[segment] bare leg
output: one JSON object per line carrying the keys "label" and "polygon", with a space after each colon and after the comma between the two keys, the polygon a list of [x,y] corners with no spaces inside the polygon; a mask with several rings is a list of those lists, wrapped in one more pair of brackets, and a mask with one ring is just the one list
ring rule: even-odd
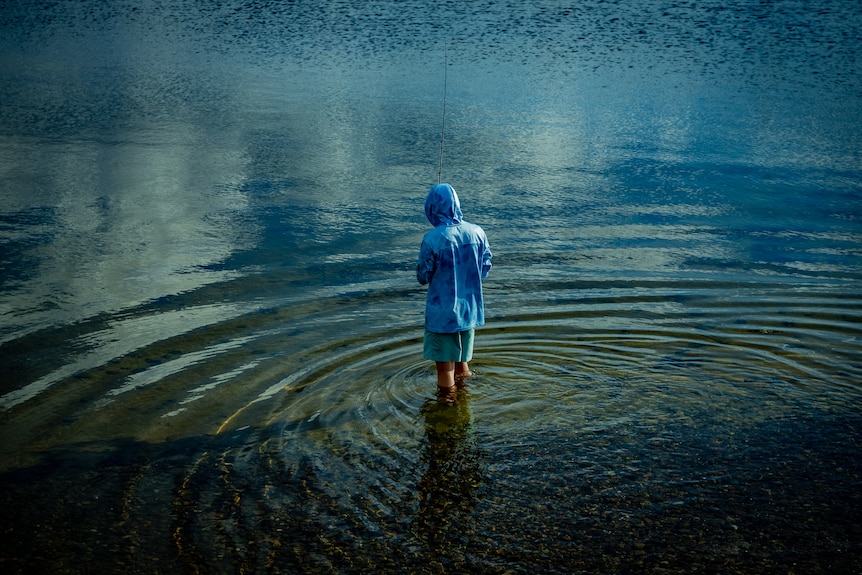
{"label": "bare leg", "polygon": [[455,362],[436,362],[437,372],[437,393],[438,401],[450,404],[454,403],[457,389],[455,385]]}
{"label": "bare leg", "polygon": [[467,362],[456,362],[454,365],[454,380],[455,384],[462,388],[465,386],[465,380],[470,377],[471,377],[472,373],[470,371],[469,366]]}
{"label": "bare leg", "polygon": [[451,390],[455,384],[455,362],[436,362],[437,374],[437,385],[440,390]]}

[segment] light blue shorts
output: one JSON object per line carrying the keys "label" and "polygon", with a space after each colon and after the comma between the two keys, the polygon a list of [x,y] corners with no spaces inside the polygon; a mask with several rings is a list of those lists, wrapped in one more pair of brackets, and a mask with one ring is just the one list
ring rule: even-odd
{"label": "light blue shorts", "polygon": [[423,358],[437,362],[468,362],[472,360],[474,335],[474,329],[453,333],[437,333],[426,330],[424,335]]}

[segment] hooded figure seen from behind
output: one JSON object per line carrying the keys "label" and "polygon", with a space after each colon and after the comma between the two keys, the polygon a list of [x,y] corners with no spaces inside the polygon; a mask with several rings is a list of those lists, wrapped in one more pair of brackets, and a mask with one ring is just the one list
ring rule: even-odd
{"label": "hooded figure seen from behind", "polygon": [[425,213],[434,229],[426,233],[421,246],[417,268],[417,278],[420,284],[428,285],[425,315],[424,357],[437,363],[438,391],[442,395],[451,395],[457,384],[470,375],[468,363],[472,358],[474,329],[484,324],[484,308],[482,282],[491,269],[491,253],[486,235],[482,228],[463,220],[459,198],[450,184],[439,184],[430,188],[425,201]]}

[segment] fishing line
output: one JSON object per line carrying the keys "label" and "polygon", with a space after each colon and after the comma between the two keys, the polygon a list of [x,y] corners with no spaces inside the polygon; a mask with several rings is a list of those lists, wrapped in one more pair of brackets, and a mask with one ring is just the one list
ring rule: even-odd
{"label": "fishing line", "polygon": [[443,107],[441,121],[441,135],[438,174],[438,184],[442,182],[443,158],[445,135],[445,122],[446,108],[448,61],[448,53],[446,41],[444,39],[444,75],[443,98]]}

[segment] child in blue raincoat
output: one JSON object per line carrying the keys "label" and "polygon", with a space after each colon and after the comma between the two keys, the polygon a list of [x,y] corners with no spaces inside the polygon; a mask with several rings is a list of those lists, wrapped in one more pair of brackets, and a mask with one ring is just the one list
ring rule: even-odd
{"label": "child in blue raincoat", "polygon": [[486,235],[482,228],[463,220],[459,199],[451,184],[437,184],[429,190],[424,205],[426,217],[435,228],[423,237],[417,267],[417,278],[420,284],[428,286],[425,314],[424,358],[436,361],[438,394],[449,395],[471,374],[467,363],[472,360],[474,329],[484,324],[484,310],[482,282],[491,269],[491,253]]}

